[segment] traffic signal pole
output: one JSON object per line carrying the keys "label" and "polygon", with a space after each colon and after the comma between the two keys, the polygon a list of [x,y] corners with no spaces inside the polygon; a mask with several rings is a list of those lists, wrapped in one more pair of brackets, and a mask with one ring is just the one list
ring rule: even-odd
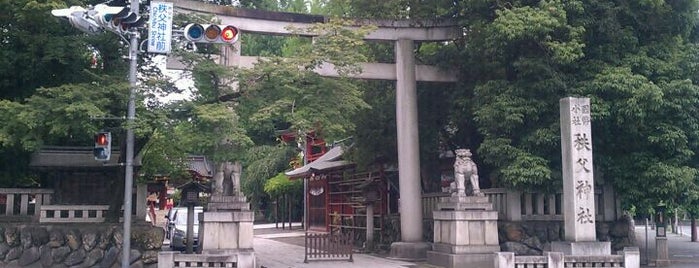
{"label": "traffic signal pole", "polygon": [[[137,28],[130,28],[130,34],[129,61],[130,61],[129,74],[129,96],[127,112],[126,136],[126,158],[124,190],[124,203],[123,218],[124,222],[123,231],[122,259],[121,264],[121,268],[130,268],[130,263],[132,208],[133,167],[134,151],[135,138],[133,129],[135,118],[135,98],[137,83],[138,38],[139,36]],[[131,11],[139,17],[139,0],[131,1]]]}
{"label": "traffic signal pole", "polygon": [[[135,137],[133,129],[135,118],[135,99],[137,84],[137,69],[139,32],[137,28],[141,27],[145,21],[139,15],[139,0],[130,0],[130,10],[132,14],[127,14],[125,6],[117,6],[125,3],[109,2],[86,8],[75,6],[68,8],[51,10],[52,15],[65,18],[76,28],[88,34],[98,34],[104,30],[108,30],[122,37],[126,36],[130,37],[128,58],[130,62],[129,73],[129,94],[126,123],[126,146],[125,167],[123,218],[123,234],[121,268],[130,268],[132,209],[133,167]],[[104,161],[109,160],[109,155],[103,159],[96,156],[96,160]]]}

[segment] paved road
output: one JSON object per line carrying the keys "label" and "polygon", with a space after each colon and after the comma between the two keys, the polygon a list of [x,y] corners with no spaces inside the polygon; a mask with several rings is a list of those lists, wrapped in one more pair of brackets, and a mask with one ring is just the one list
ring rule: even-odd
{"label": "paved road", "polygon": [[416,267],[415,263],[393,260],[374,255],[364,254],[353,254],[354,261],[350,262],[343,260],[304,263],[304,233],[302,228],[298,224],[293,225],[291,229],[274,228],[274,224],[267,224],[265,225],[255,225],[254,244],[255,252],[257,255],[261,266],[267,268],[314,268],[318,267],[349,268],[365,267],[366,268],[399,268]]}
{"label": "paved road", "polygon": [[[255,225],[254,244],[255,251],[261,265],[266,268],[309,268],[322,267],[345,268],[353,267],[368,268],[418,268],[435,267],[424,263],[418,263],[406,262],[389,259],[384,256],[361,254],[354,254],[354,262],[340,261],[329,261],[304,263],[303,231],[299,225],[295,224],[291,229],[287,226],[285,229],[275,228],[274,224],[265,224],[261,225]],[[683,235],[668,233],[669,255],[672,262],[669,268],[699,268],[699,242],[689,242],[689,228],[685,226],[681,230]],[[655,230],[648,229],[648,241],[646,245],[646,230],[644,226],[637,226],[635,230],[639,249],[641,254],[642,267],[655,267]],[[167,239],[162,250],[169,250]]]}
{"label": "paved road", "polygon": [[[690,242],[689,230],[689,226],[683,226],[680,230],[682,231],[683,235],[667,233],[669,257],[671,261],[670,268],[695,268],[699,267],[699,242]],[[647,229],[647,234],[645,226],[636,226],[636,234],[638,246],[641,254],[641,259],[642,267],[655,267],[654,259],[656,259],[655,230]],[[646,241],[646,235],[648,238]]]}
{"label": "paved road", "polygon": [[[254,226],[254,245],[255,253],[262,268],[319,268],[323,267],[344,268],[370,267],[371,268],[406,268],[411,267],[415,268],[416,263],[398,261],[366,254],[355,254],[352,262],[341,260],[304,263],[304,233],[299,224],[294,224],[290,229],[287,225],[286,229],[276,228],[274,224],[263,224]],[[165,251],[170,251],[169,242],[166,238],[162,250]]]}

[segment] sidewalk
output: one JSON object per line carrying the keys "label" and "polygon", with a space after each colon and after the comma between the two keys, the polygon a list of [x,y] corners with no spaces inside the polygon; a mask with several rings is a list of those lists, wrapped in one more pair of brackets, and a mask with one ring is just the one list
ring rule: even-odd
{"label": "sidewalk", "polygon": [[[274,224],[267,224],[255,225],[254,247],[261,266],[267,268],[313,268],[317,267],[350,268],[360,267],[365,268],[418,268],[434,267],[422,262],[417,263],[394,260],[374,255],[354,253],[354,262],[340,261],[324,261],[304,263],[304,233],[299,223],[294,223],[290,229],[287,224],[285,229],[281,229],[281,223],[277,229]],[[689,229],[683,228],[684,235],[667,233],[669,256],[671,263],[670,268],[699,268],[699,243],[689,242],[690,238],[688,234]],[[636,226],[636,242],[641,255],[641,267],[655,267],[655,230],[648,229],[648,241],[646,245],[646,230],[644,226]]]}
{"label": "sidewalk", "polygon": [[[674,268],[694,268],[699,267],[699,242],[690,242],[690,236],[688,235],[689,229],[685,227],[682,231],[686,234],[681,235],[679,234],[667,233],[669,257],[671,264],[669,267]],[[636,234],[637,242],[641,256],[641,267],[655,267],[656,250],[655,247],[655,231],[648,227],[647,232],[645,226],[636,226],[635,230]],[[648,238],[646,244],[646,234]]]}
{"label": "sidewalk", "polygon": [[[281,229],[281,223],[278,229],[274,228],[274,224],[254,225],[255,232],[254,237],[254,247],[260,266],[266,268],[319,268],[323,267],[344,268],[354,268],[358,267],[369,268],[415,268],[418,264],[410,262],[398,261],[366,254],[354,253],[353,257],[354,261],[350,262],[341,260],[335,261],[320,261],[304,263],[304,233],[299,224],[294,224],[292,228]],[[420,267],[427,267],[423,265]]]}

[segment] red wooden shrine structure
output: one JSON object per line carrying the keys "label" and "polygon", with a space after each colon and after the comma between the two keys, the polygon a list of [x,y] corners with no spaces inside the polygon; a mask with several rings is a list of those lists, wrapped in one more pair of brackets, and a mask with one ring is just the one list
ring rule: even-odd
{"label": "red wooden shrine structure", "polygon": [[307,164],[285,173],[292,179],[304,178],[308,180],[306,195],[308,217],[307,221],[309,230],[326,232],[339,229],[366,229],[366,208],[367,194],[373,191],[374,216],[375,230],[380,230],[383,225],[383,216],[389,213],[389,198],[387,182],[383,172],[366,172],[358,173],[355,169],[355,164],[341,159],[344,152],[343,146],[338,146],[328,149],[323,139],[314,133],[306,136]]}
{"label": "red wooden shrine structure", "polygon": [[[340,229],[366,229],[366,190],[374,190],[378,194],[374,204],[375,230],[380,230],[382,226],[382,216],[388,214],[388,199],[386,182],[381,172],[367,173],[354,173],[353,169],[314,173],[309,178],[307,195],[308,205],[308,224],[310,230],[321,231],[328,231]],[[362,185],[371,184],[371,189],[361,188]]]}

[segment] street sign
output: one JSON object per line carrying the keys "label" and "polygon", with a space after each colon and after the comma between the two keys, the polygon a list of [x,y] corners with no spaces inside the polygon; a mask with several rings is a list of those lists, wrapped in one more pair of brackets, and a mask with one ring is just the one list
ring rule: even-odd
{"label": "street sign", "polygon": [[151,2],[149,31],[148,44],[148,52],[155,53],[168,54],[171,50],[171,49],[173,10],[173,3],[157,2]]}

